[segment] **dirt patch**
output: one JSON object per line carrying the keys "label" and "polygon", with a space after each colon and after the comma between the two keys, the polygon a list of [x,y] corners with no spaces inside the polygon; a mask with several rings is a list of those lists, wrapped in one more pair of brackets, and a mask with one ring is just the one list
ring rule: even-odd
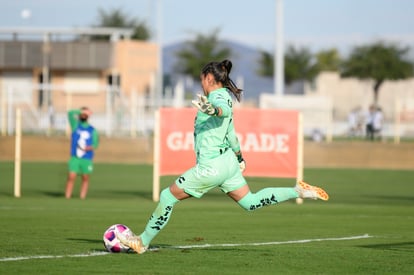
{"label": "dirt patch", "polygon": [[[152,141],[144,138],[101,138],[99,147],[96,152],[95,162],[100,162],[140,163],[152,163]],[[66,137],[27,136],[22,137],[21,157],[23,161],[68,161],[70,154],[70,139]],[[13,137],[0,137],[0,160],[14,160],[15,141]]]}
{"label": "dirt patch", "polygon": [[[324,143],[305,142],[304,149],[304,168],[319,167],[346,168],[373,168],[396,169],[414,169],[414,143],[403,143],[399,144],[363,141],[355,142],[346,141],[342,142]],[[151,164],[153,161],[153,152],[152,139],[144,138],[111,138],[101,137],[100,142],[100,146],[97,151],[95,161],[100,162],[123,163],[144,163]],[[22,161],[56,161],[63,162],[68,160],[69,156],[69,145],[70,141],[68,137],[24,136],[22,139]],[[14,152],[15,142],[14,137],[0,137],[0,160],[6,160],[10,161],[14,159]]]}
{"label": "dirt patch", "polygon": [[414,149],[414,143],[403,143],[399,144],[363,141],[356,142],[346,142],[320,143],[315,143],[309,142],[304,145],[304,167],[324,167],[365,168],[403,169],[414,169],[414,154],[412,153]]}

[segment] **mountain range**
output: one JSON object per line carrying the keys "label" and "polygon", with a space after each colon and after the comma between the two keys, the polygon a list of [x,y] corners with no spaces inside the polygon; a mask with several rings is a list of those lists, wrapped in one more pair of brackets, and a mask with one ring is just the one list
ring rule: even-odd
{"label": "mountain range", "polygon": [[[258,101],[259,97],[261,93],[273,93],[273,77],[261,77],[256,73],[259,68],[260,51],[256,49],[237,43],[229,41],[221,41],[218,47],[225,47],[230,49],[231,55],[227,58],[232,61],[233,67],[230,76],[239,88],[243,89],[243,98],[249,100]],[[175,72],[174,68],[178,62],[177,53],[186,47],[186,42],[181,42],[163,47],[163,67],[164,75],[168,75],[173,87],[183,76],[176,73]],[[188,89],[193,89],[200,91],[199,83],[190,83],[185,86]],[[217,62],[222,60],[213,60]]]}

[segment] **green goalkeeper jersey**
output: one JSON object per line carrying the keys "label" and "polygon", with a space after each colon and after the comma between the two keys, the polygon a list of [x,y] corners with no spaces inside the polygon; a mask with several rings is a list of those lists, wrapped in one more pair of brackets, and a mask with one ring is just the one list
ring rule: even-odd
{"label": "green goalkeeper jersey", "polygon": [[213,159],[220,155],[230,148],[235,152],[240,151],[240,147],[234,127],[232,104],[232,98],[226,88],[221,88],[209,93],[207,97],[209,102],[215,107],[221,108],[222,112],[221,116],[211,116],[199,111],[198,112],[195,120],[194,133],[194,144],[197,161],[197,163]]}

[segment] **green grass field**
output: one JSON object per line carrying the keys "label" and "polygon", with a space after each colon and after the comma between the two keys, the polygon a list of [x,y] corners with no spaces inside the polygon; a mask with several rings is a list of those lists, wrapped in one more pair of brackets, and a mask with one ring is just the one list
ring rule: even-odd
{"label": "green grass field", "polygon": [[[155,238],[152,244],[158,250],[139,255],[131,253],[117,254],[104,253],[102,235],[106,228],[115,223],[126,224],[137,233],[141,232],[156,204],[152,200],[152,167],[147,165],[96,164],[87,200],[79,200],[79,180],[74,191],[74,199],[68,200],[63,198],[66,176],[66,163],[22,163],[22,198],[13,198],[13,162],[0,162],[0,227],[2,248],[0,252],[0,274],[345,274],[414,274],[414,171],[365,170],[345,169],[305,169],[305,180],[313,184],[323,186],[332,197],[328,202],[307,201],[302,205],[296,205],[293,201],[251,212],[245,211],[219,191],[215,190],[199,200],[191,199],[178,203],[167,227]],[[253,191],[269,186],[290,186],[294,184],[292,179],[247,178]],[[162,177],[162,187],[166,187],[175,177]]]}

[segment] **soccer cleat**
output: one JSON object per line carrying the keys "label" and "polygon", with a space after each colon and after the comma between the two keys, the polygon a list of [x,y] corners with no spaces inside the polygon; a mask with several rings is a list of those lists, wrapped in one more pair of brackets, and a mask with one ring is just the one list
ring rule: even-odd
{"label": "soccer cleat", "polygon": [[329,196],[322,188],[310,185],[303,181],[298,181],[295,187],[296,192],[298,193],[300,198],[308,198],[316,200],[316,199],[320,199],[326,201],[329,199]]}
{"label": "soccer cleat", "polygon": [[142,242],[141,237],[139,236],[133,235],[135,234],[130,235],[118,234],[116,231],[116,236],[121,243],[126,246],[130,248],[139,254],[142,254],[147,251],[148,247],[149,246],[144,246]]}

